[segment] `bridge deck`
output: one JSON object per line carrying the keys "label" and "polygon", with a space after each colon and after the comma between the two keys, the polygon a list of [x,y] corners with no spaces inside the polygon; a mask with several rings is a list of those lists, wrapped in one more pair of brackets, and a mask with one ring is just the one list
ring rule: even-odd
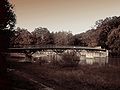
{"label": "bridge deck", "polygon": [[71,46],[55,46],[53,47],[29,47],[17,48],[18,47],[14,48],[8,48],[8,51],[16,51],[20,52],[18,51],[31,50],[31,51],[34,50],[32,51],[37,50],[86,50],[99,51],[107,51],[104,49],[95,48],[89,47],[85,47]]}

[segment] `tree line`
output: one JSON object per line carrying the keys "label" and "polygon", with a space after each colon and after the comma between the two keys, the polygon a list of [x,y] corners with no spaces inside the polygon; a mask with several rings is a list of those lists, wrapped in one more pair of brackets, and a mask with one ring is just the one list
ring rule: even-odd
{"label": "tree line", "polygon": [[113,16],[115,17],[107,17],[107,18],[96,21],[95,28],[87,31],[87,32],[79,34],[81,35],[79,36],[83,37],[83,39],[87,45],[88,46],[93,46],[91,47],[100,46],[103,48],[108,49],[110,53],[109,52],[110,56],[115,56],[120,57],[120,16],[116,17],[118,16]]}
{"label": "tree line", "polygon": [[95,28],[93,28],[85,32],[78,34],[73,35],[70,31],[65,31],[51,32],[46,28],[38,27],[40,28],[35,28],[35,30],[31,32],[30,32],[26,29],[18,27],[15,31],[14,34],[11,39],[11,44],[20,45],[24,45],[28,44],[35,45],[49,45],[66,46],[87,46],[92,47],[101,46],[103,48],[107,49],[111,52],[111,56],[120,56],[120,17],[114,16],[115,17],[111,17],[104,19],[103,19],[96,21],[95,26]]}
{"label": "tree line", "polygon": [[84,45],[81,38],[77,38],[77,36],[72,34],[69,30],[67,33],[67,31],[51,32],[46,28],[38,27],[40,28],[34,28],[36,29],[32,32],[30,32],[26,29],[24,29],[19,27],[15,30],[14,34],[11,39],[11,45],[23,45],[23,46],[27,44],[34,45],[41,45],[41,46],[45,45],[49,45],[64,46],[79,45],[84,46]]}

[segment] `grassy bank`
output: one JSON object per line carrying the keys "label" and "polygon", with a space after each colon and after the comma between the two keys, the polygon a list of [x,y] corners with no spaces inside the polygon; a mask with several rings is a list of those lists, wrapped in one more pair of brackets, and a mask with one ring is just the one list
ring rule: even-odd
{"label": "grassy bank", "polygon": [[110,66],[103,66],[103,67],[87,65],[81,65],[77,67],[63,67],[48,65],[31,64],[29,63],[25,64],[21,63],[17,63],[13,65],[16,69],[24,72],[28,74],[33,76],[37,81],[42,83],[50,87],[55,88],[55,90],[119,90],[120,88],[120,67]]}

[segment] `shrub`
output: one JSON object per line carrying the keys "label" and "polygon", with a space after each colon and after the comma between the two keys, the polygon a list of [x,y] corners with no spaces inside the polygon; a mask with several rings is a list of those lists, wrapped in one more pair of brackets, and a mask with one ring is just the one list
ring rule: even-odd
{"label": "shrub", "polygon": [[77,52],[72,50],[65,52],[62,54],[62,60],[59,61],[59,64],[63,66],[71,67],[78,66],[80,60],[80,56],[78,56]]}

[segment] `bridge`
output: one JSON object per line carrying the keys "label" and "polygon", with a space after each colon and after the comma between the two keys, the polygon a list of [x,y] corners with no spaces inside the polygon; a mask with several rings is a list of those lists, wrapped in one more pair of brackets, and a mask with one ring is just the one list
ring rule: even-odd
{"label": "bridge", "polygon": [[23,47],[19,46],[15,46],[7,49],[8,51],[13,52],[18,52],[27,51],[25,50],[29,51],[27,50],[31,51],[35,51],[48,50],[84,50],[97,51],[106,51],[106,49],[96,48],[91,47],[87,47],[73,46],[47,46],[33,45],[26,45]]}
{"label": "bridge", "polygon": [[51,52],[51,51],[55,53],[57,54],[55,55],[62,53],[66,51],[73,50],[77,52],[81,55],[88,57],[91,57],[89,58],[94,57],[99,57],[103,56],[101,57],[108,56],[108,53],[106,49],[97,48],[91,47],[87,47],[73,46],[52,46],[54,45],[50,46],[46,46],[34,45],[24,45],[23,47],[19,45],[20,46],[14,46],[10,48],[7,49],[7,52],[12,53],[10,52],[15,53],[24,53],[27,59],[30,59],[32,56],[36,51],[43,52]]}

